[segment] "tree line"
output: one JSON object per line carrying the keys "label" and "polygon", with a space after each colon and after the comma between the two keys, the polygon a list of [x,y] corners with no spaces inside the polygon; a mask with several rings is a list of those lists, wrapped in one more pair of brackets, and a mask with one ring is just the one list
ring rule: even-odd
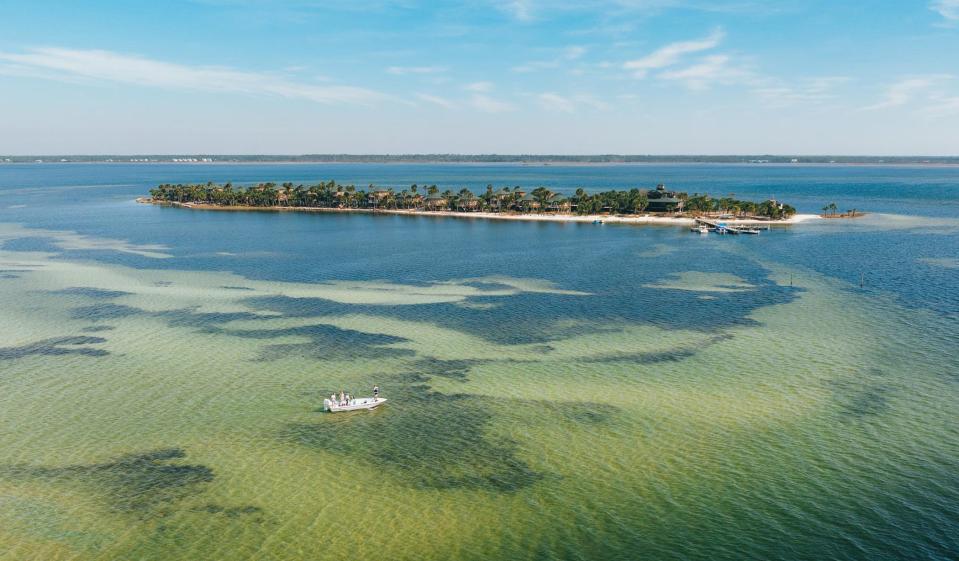
{"label": "tree line", "polygon": [[758,202],[739,200],[729,197],[713,198],[707,195],[696,194],[686,198],[684,207],[686,211],[695,214],[719,213],[724,214],[759,216],[773,218],[781,218],[791,216],[796,213],[796,209],[790,205],[773,200]]}
{"label": "tree line", "polygon": [[[363,209],[449,210],[464,212],[484,211],[489,212],[556,212],[582,214],[630,214],[664,210],[697,214],[729,213],[778,218],[795,214],[795,208],[773,201],[758,203],[727,198],[712,198],[707,195],[679,193],[669,193],[669,198],[658,200],[665,196],[661,192],[636,188],[589,193],[580,187],[569,197],[543,186],[528,191],[520,186],[497,188],[490,184],[480,195],[466,188],[455,191],[448,189],[442,191],[435,185],[412,185],[405,189],[380,188],[371,184],[365,188],[340,184],[333,180],[310,185],[266,182],[244,187],[230,183],[182,184],[162,184],[150,190],[151,199],[158,202],[199,203],[224,206]],[[660,204],[668,200],[672,205]]]}

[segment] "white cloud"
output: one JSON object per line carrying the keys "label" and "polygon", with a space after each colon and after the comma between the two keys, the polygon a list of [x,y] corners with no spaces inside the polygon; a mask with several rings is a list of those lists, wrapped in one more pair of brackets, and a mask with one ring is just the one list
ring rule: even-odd
{"label": "white cloud", "polygon": [[547,69],[557,68],[559,65],[559,61],[532,61],[524,64],[512,67],[511,71],[518,73],[527,73]]}
{"label": "white cloud", "polygon": [[548,110],[564,112],[570,113],[574,111],[574,104],[572,100],[551,92],[538,94],[537,98],[541,106]]}
{"label": "white cloud", "polygon": [[935,74],[907,77],[886,87],[884,97],[879,102],[862,108],[861,111],[872,111],[900,107],[911,106],[920,114],[928,118],[934,118],[959,114],[959,96],[945,91],[949,85],[956,80],[956,76],[947,74]]}
{"label": "white cloud", "polygon": [[53,80],[107,82],[195,91],[240,93],[258,95],[267,95],[308,100],[320,103],[350,103],[369,104],[388,96],[365,88],[348,86],[322,85],[292,81],[276,75],[242,71],[223,67],[191,66],[101,50],[76,50],[60,48],[36,48],[23,53],[0,53],[0,61],[7,64],[0,67],[0,73],[30,75]]}
{"label": "white cloud", "polygon": [[606,110],[610,109],[610,105],[606,102],[596,98],[591,95],[583,94],[578,94],[572,97],[579,104],[598,110]]}
{"label": "white cloud", "polygon": [[757,80],[753,91],[766,105],[774,107],[782,107],[800,104],[813,104],[825,102],[836,98],[835,88],[849,82],[851,78],[840,76],[828,76],[803,79],[793,84],[788,84],[775,80]]}
{"label": "white cloud", "polygon": [[931,97],[928,105],[923,111],[933,117],[959,115],[959,96],[947,96],[938,94]]}
{"label": "white cloud", "polygon": [[511,111],[515,109],[513,105],[507,102],[492,98],[484,94],[475,94],[470,98],[470,103],[474,108],[487,113],[501,113]]}
{"label": "white cloud", "polygon": [[559,68],[564,65],[580,59],[587,51],[586,47],[578,46],[569,46],[562,50],[562,52],[555,58],[548,60],[531,61],[524,64],[512,67],[512,71],[518,73],[526,73],[539,70]]}
{"label": "white cloud", "polygon": [[659,79],[680,81],[688,88],[694,90],[704,90],[717,83],[726,85],[741,81],[746,81],[750,78],[748,72],[730,64],[730,56],[721,55],[711,55],[704,57],[697,63],[685,68],[661,73],[657,76]]}
{"label": "white cloud", "polygon": [[528,0],[506,0],[498,2],[499,9],[511,17],[519,21],[530,21],[534,19],[532,7],[532,3]]}
{"label": "white cloud", "polygon": [[419,74],[435,74],[445,72],[448,68],[439,66],[392,66],[387,69],[388,73],[396,75]]}
{"label": "white cloud", "polygon": [[492,90],[493,84],[487,81],[480,81],[478,82],[471,83],[464,86],[464,89],[475,92],[488,92]]}
{"label": "white cloud", "polygon": [[493,98],[487,94],[493,90],[493,83],[486,81],[481,81],[468,84],[462,88],[473,93],[468,102],[470,106],[481,111],[489,113],[500,113],[514,110],[515,108],[511,103]]}
{"label": "white cloud", "polygon": [[579,108],[584,107],[599,110],[606,110],[610,108],[609,104],[589,94],[577,94],[570,96],[565,96],[552,92],[545,92],[535,95],[534,97],[541,107],[547,110],[568,113],[573,113]]}
{"label": "white cloud", "polygon": [[665,68],[674,65],[680,61],[684,55],[712,49],[719,45],[724,37],[724,31],[717,29],[707,36],[698,40],[675,42],[667,45],[642,58],[624,62],[623,67],[628,70],[632,70],[635,77],[643,78],[652,70]]}
{"label": "white cloud", "polygon": [[940,14],[942,17],[951,22],[959,22],[959,0],[936,0],[930,4],[929,8],[934,11]]}
{"label": "white cloud", "polygon": [[877,103],[861,108],[865,111],[871,111],[906,105],[919,95],[927,91],[938,83],[950,77],[946,75],[930,75],[905,78],[887,87],[883,99]]}
{"label": "white cloud", "polygon": [[418,93],[414,95],[419,99],[423,101],[449,109],[455,107],[454,103],[444,98],[428,94],[422,93]]}
{"label": "white cloud", "polygon": [[575,60],[581,58],[587,51],[586,47],[578,46],[570,46],[565,49],[563,54],[563,58],[567,60]]}
{"label": "white cloud", "polygon": [[959,115],[959,96],[936,96],[932,98],[930,105],[926,108],[926,112],[933,116]]}

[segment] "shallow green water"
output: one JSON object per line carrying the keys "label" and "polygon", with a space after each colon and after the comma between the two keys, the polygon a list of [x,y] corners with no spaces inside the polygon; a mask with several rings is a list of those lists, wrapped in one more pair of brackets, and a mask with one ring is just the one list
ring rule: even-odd
{"label": "shallow green water", "polygon": [[[830,233],[775,232],[755,243],[697,238],[675,230],[384,221],[357,216],[331,222],[342,232],[327,231],[323,217],[186,216],[133,205],[120,207],[133,221],[211,220],[193,244],[161,238],[147,245],[127,226],[108,236],[6,221],[0,233],[0,415],[0,559],[332,559],[347,555],[359,559],[951,559],[957,552],[959,501],[955,317],[893,291],[859,289],[854,280],[820,272],[788,252],[798,238],[813,252],[835,242]],[[337,415],[319,413],[323,397],[343,388],[363,395],[376,382],[391,402],[376,411]],[[418,241],[423,227],[434,242],[397,251],[354,244],[371,227],[391,248],[396,238]],[[244,228],[273,233],[269,243],[243,255]],[[307,239],[300,228],[322,229]]]}

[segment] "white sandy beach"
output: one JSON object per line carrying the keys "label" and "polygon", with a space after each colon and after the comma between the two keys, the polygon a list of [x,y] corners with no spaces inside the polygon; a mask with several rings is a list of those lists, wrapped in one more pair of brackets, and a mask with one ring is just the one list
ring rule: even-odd
{"label": "white sandy beach", "polygon": [[[222,206],[200,203],[177,203],[155,202],[147,197],[140,197],[136,202],[167,205],[200,210],[235,211],[356,213],[443,217],[466,219],[512,220],[529,221],[587,223],[601,222],[613,224],[690,226],[695,224],[696,218],[681,216],[633,215],[584,215],[562,214],[515,213],[433,211],[398,209],[359,209],[312,207],[288,207],[284,206],[270,207]],[[817,214],[797,214],[787,219],[776,220],[709,218],[710,221],[720,221],[732,225],[788,225],[823,219]]]}
{"label": "white sandy beach", "polygon": [[[477,212],[424,211],[390,210],[376,212],[381,213],[386,213],[485,219],[560,222],[591,223],[598,221],[605,223],[615,223],[641,225],[681,225],[690,226],[696,224],[696,218],[690,217],[643,215],[594,215],[548,214],[501,213]],[[821,219],[819,215],[809,214],[797,214],[787,219],[779,220],[733,219],[721,219],[709,218],[710,221],[719,221],[732,225],[768,224],[775,225],[786,225]]]}

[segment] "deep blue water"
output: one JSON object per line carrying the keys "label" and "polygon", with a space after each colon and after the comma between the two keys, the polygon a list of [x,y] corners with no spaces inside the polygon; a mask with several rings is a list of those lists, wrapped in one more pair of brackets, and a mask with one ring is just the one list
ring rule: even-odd
{"label": "deep blue water", "polygon": [[[748,262],[749,255],[806,268],[857,285],[864,279],[867,290],[891,294],[903,304],[954,319],[959,311],[958,270],[929,260],[959,259],[959,167],[864,166],[672,165],[571,166],[379,164],[8,164],[0,166],[0,220],[35,228],[70,230],[87,235],[169,246],[175,258],[160,261],[127,254],[100,251],[86,252],[85,257],[136,266],[233,271],[248,277],[279,280],[378,279],[412,282],[495,274],[549,279],[569,287],[615,294],[630,290],[623,277],[641,284],[680,270],[730,271],[753,281],[765,273]],[[544,186],[568,193],[580,186],[590,190],[650,186],[663,182],[675,189],[760,200],[772,196],[796,206],[800,212],[813,213],[829,202],[874,214],[866,219],[805,225],[746,239],[694,240],[681,228],[545,224],[384,216],[190,212],[135,204],[132,200],[159,182],[309,182],[324,179],[344,183],[389,185],[401,188],[415,182],[457,190],[465,186],[480,192],[488,185]],[[658,244],[676,249],[669,260],[658,260],[655,270],[640,265],[639,253]],[[718,249],[740,251],[742,262],[731,265],[728,254]],[[10,247],[27,249],[41,240],[19,240]],[[619,313],[623,304],[615,304],[608,312]]]}

